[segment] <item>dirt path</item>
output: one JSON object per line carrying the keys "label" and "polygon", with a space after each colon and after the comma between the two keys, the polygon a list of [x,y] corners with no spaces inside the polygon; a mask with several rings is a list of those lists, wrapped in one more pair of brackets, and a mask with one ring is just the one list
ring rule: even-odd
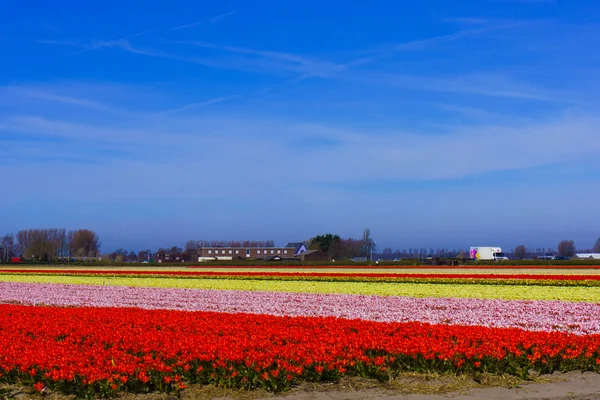
{"label": "dirt path", "polygon": [[[115,400],[188,400],[207,399],[230,400],[374,400],[485,400],[491,399],[508,400],[593,400],[600,399],[600,374],[589,372],[571,372],[564,374],[559,373],[537,378],[537,383],[520,381],[513,377],[498,377],[491,376],[477,382],[467,377],[455,377],[439,375],[408,375],[389,383],[381,384],[376,381],[359,378],[349,378],[334,384],[304,384],[285,393],[275,395],[261,390],[248,391],[237,391],[210,386],[192,385],[180,393],[120,394]],[[0,400],[75,400],[75,397],[53,392],[47,393],[43,396],[35,393],[32,388],[15,385],[0,385]]]}
{"label": "dirt path", "polygon": [[483,400],[493,399],[510,400],[524,399],[533,400],[543,399],[554,400],[564,400],[568,399],[583,400],[600,399],[600,374],[589,372],[571,372],[564,374],[554,374],[548,378],[549,382],[519,385],[513,388],[497,387],[464,389],[457,392],[451,392],[443,394],[410,394],[391,389],[373,388],[353,390],[343,390],[312,392],[304,392],[290,393],[286,395],[276,396],[276,398],[288,400],[357,400],[361,399],[410,400]]}

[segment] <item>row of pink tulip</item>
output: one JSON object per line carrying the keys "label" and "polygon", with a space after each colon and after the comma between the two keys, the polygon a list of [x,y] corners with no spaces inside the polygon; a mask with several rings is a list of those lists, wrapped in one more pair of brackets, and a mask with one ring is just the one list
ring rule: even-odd
{"label": "row of pink tulip", "polygon": [[493,300],[485,299],[431,298],[327,294],[239,291],[131,287],[0,282],[0,303],[12,303],[65,306],[134,307],[149,309],[169,309],[234,313],[246,313],[295,316],[331,316],[349,319],[357,319],[387,322],[403,322],[416,321],[437,324],[474,325],[493,327],[511,327],[541,331],[567,331],[579,334],[600,333],[600,304],[582,302]]}

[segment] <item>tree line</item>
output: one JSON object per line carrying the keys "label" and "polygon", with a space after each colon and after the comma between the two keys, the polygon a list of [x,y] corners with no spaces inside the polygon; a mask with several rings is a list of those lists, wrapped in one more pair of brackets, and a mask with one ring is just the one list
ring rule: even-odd
{"label": "tree line", "polygon": [[[188,240],[183,248],[176,245],[155,250],[145,249],[138,252],[120,248],[108,254],[100,255],[101,242],[99,236],[93,231],[87,229],[69,230],[61,228],[53,229],[29,229],[7,234],[0,238],[0,260],[5,261],[13,257],[21,257],[38,261],[56,261],[70,258],[97,257],[101,256],[117,262],[149,262],[153,261],[196,262],[198,249],[202,247],[275,247],[274,240],[254,241],[228,241]],[[308,250],[322,250],[332,258],[340,260],[358,258],[380,258],[386,260],[407,258],[422,259],[429,257],[466,257],[468,250],[454,249],[412,248],[392,251],[389,247],[379,253],[368,229],[365,230],[362,238],[343,238],[336,234],[330,233],[317,235],[303,242]],[[550,253],[572,258],[578,250],[573,240],[561,240],[555,249],[537,248],[528,248],[521,243],[512,250],[512,258],[520,259],[533,258]],[[600,253],[600,238],[598,238],[591,249],[584,249],[579,252]]]}
{"label": "tree line", "polygon": [[[527,249],[525,245],[520,245],[516,246],[513,252],[514,257],[521,260],[530,257],[535,259],[539,255],[543,253],[552,253],[557,252],[559,256],[568,257],[574,257],[578,250],[573,240],[563,240],[558,243],[556,250],[548,249],[544,252],[544,249]],[[579,253],[600,253],[600,236],[595,242],[591,249],[580,249]]]}
{"label": "tree line", "polygon": [[376,245],[371,236],[369,228],[364,230],[363,237],[359,239],[351,238],[343,238],[336,234],[329,233],[325,234],[317,235],[303,242],[309,250],[320,250],[325,252],[333,259],[344,260],[342,259],[364,258],[371,259],[376,249]]}
{"label": "tree line", "polygon": [[74,257],[97,257],[100,253],[101,241],[96,233],[88,229],[68,230],[61,228],[55,228],[51,229],[34,229],[20,230],[16,234],[10,233],[3,236],[0,242],[2,249],[0,257],[3,260],[9,259],[13,257],[22,257],[39,261],[50,261],[58,259]]}
{"label": "tree line", "polygon": [[[511,251],[504,252],[513,258],[521,260],[528,258],[537,259],[547,254],[558,255],[565,257],[573,257],[577,252],[582,253],[600,253],[600,239],[599,237],[591,248],[578,249],[573,240],[561,240],[555,248],[529,248],[522,244],[518,245]],[[375,254],[378,257],[387,260],[406,258],[423,259],[429,257],[451,258],[456,257],[461,258],[468,257],[469,249],[454,249],[440,248],[434,249],[420,248],[398,249],[394,251],[390,247],[384,248],[383,252]]]}

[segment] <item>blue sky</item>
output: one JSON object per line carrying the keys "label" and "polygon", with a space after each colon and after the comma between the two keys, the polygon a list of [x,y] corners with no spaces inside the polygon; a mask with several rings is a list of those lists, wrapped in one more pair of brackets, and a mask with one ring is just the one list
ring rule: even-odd
{"label": "blue sky", "polygon": [[182,245],[189,239],[274,239],[278,245],[328,232],[357,237],[369,226],[380,248],[438,247],[457,248],[479,245],[553,247],[562,239],[574,239],[579,247],[590,247],[600,233],[598,208],[600,165],[600,52],[600,4],[591,0],[356,1],[352,2],[296,1],[146,1],[39,1],[4,0],[0,6],[0,174],[9,185],[11,195],[0,196],[1,231],[8,232],[31,227],[84,227],[98,231],[106,250]]}

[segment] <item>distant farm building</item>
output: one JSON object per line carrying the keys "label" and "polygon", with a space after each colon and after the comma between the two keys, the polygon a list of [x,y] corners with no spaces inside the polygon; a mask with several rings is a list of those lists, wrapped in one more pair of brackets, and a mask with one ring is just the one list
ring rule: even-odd
{"label": "distant farm building", "polygon": [[580,259],[600,259],[600,253],[579,253],[575,254],[575,256]]}
{"label": "distant farm building", "polygon": [[320,250],[308,250],[298,255],[297,258],[304,262],[309,262],[313,261],[317,262],[327,261],[327,262],[331,261],[331,257],[326,253]]}
{"label": "distant farm building", "polygon": [[198,262],[216,260],[238,260],[249,259],[262,260],[277,256],[283,259],[293,257],[295,252],[295,247],[202,247],[198,249]]}
{"label": "distant farm building", "polygon": [[307,251],[308,250],[303,242],[291,242],[286,245],[286,248],[291,248],[292,246],[295,250],[294,251],[294,256],[298,256],[298,255]]}

